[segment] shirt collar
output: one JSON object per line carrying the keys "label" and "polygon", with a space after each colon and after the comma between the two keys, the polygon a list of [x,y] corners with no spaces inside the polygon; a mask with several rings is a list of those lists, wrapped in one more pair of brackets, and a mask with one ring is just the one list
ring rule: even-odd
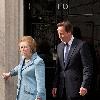
{"label": "shirt collar", "polygon": [[[74,39],[73,34],[69,42],[68,43],[68,44],[70,47]],[[62,43],[67,44],[65,42]]]}
{"label": "shirt collar", "polygon": [[68,43],[68,45],[71,45],[74,39],[73,34],[71,38],[71,39]]}

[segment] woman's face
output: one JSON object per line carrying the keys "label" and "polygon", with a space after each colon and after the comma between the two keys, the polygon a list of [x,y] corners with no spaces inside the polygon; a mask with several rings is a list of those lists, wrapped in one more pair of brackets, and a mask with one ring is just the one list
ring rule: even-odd
{"label": "woman's face", "polygon": [[19,46],[21,55],[25,57],[26,58],[30,58],[32,54],[32,51],[28,43],[26,42],[21,42]]}

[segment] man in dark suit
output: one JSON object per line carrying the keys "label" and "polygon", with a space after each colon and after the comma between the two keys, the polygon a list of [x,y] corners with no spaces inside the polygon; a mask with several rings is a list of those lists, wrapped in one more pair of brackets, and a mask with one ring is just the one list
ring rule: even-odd
{"label": "man in dark suit", "polygon": [[73,27],[71,23],[68,20],[57,24],[57,29],[59,37],[61,41],[57,48],[57,54],[56,71],[55,78],[53,86],[52,93],[53,97],[55,97],[58,93],[59,100],[83,100],[88,93],[89,89],[90,89],[91,83],[93,72],[93,66],[92,59],[89,48],[86,42],[83,41],[75,38],[74,36],[73,38]]}

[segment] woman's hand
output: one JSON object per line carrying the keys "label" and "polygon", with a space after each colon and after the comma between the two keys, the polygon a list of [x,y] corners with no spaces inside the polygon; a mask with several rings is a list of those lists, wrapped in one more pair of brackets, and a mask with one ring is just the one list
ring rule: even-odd
{"label": "woman's hand", "polygon": [[6,73],[3,73],[2,75],[3,79],[7,80],[10,76],[10,72]]}

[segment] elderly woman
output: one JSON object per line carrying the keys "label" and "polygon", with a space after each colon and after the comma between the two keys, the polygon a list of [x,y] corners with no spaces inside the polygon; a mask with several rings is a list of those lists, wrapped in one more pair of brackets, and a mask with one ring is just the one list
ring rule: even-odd
{"label": "elderly woman", "polygon": [[23,36],[20,41],[19,45],[19,49],[22,56],[20,62],[18,66],[17,66],[9,72],[7,73],[3,73],[3,78],[6,80],[10,77],[18,75],[18,82],[17,95],[16,100],[46,100],[45,82],[45,66],[43,60],[37,55],[36,48],[36,43],[34,39],[30,36]]}

